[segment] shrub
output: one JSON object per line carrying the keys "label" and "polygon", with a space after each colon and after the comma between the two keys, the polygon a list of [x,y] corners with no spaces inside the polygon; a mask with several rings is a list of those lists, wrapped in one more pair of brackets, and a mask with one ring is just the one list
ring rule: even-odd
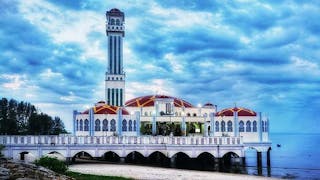
{"label": "shrub", "polygon": [[56,158],[54,158],[45,156],[43,157],[42,157],[38,160],[35,161],[35,164],[38,165],[45,167],[49,169],[58,173],[60,173],[62,174],[66,172],[68,168],[66,164],[64,163],[66,162],[61,161]]}
{"label": "shrub", "polygon": [[4,156],[2,153],[2,150],[6,147],[4,145],[0,144],[0,158]]}

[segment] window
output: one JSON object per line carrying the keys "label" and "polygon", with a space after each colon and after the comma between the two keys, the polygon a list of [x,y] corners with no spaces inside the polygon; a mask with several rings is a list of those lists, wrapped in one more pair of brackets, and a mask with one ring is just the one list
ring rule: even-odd
{"label": "window", "polygon": [[137,131],[136,125],[137,127],[136,122],[136,121],[135,119],[133,123],[134,127],[133,125],[134,131]]}
{"label": "window", "polygon": [[122,131],[127,131],[127,121],[124,119],[122,122]]}
{"label": "window", "polygon": [[219,132],[219,122],[217,120],[215,123],[215,131],[218,132]]}
{"label": "window", "polygon": [[148,113],[146,112],[145,111],[144,116],[148,116]]}
{"label": "window", "polygon": [[102,125],[103,123],[103,127],[102,130],[104,131],[108,131],[108,120],[106,119],[104,119]]}
{"label": "window", "polygon": [[129,127],[128,131],[132,131],[132,120],[129,120]]}
{"label": "window", "polygon": [[89,131],[89,121],[86,119],[84,122],[84,131]]}
{"label": "window", "polygon": [[221,123],[221,132],[225,132],[226,131],[225,122],[223,120]]}
{"label": "window", "polygon": [[83,120],[81,118],[80,123],[80,131],[83,131]]}
{"label": "window", "polygon": [[197,115],[198,114],[194,113],[193,116],[196,117]]}
{"label": "window", "polygon": [[246,123],[246,132],[251,132],[251,123],[252,122],[248,121]]}
{"label": "window", "polygon": [[95,131],[101,131],[100,121],[98,118],[95,122]]}
{"label": "window", "polygon": [[239,123],[239,132],[244,132],[244,123],[245,122],[241,121]]}
{"label": "window", "polygon": [[227,124],[227,130],[228,132],[232,132],[232,128],[233,130],[232,125],[232,121],[228,121]]}
{"label": "window", "polygon": [[115,25],[115,19],[111,19],[111,25]]}
{"label": "window", "polygon": [[120,25],[120,20],[118,18],[116,21],[116,25]]}
{"label": "window", "polygon": [[111,128],[110,126],[110,131],[111,131],[115,132],[116,130],[116,122],[113,118],[110,122]]}
{"label": "window", "polygon": [[80,130],[79,129],[79,120],[77,120],[76,123],[76,131]]}
{"label": "window", "polygon": [[269,126],[269,121],[265,121],[265,132],[266,132],[270,131],[268,130]]}
{"label": "window", "polygon": [[265,121],[262,121],[262,132],[266,132],[265,129]]}
{"label": "window", "polygon": [[253,132],[257,132],[257,122],[255,121],[253,121]]}
{"label": "window", "polygon": [[191,116],[190,113],[187,113],[187,116],[190,117]]}

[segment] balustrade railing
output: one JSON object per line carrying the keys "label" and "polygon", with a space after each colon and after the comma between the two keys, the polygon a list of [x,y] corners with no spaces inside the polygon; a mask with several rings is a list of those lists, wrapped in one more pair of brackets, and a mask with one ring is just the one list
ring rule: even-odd
{"label": "balustrade railing", "polygon": [[239,145],[243,144],[242,137],[207,137],[187,136],[183,137],[157,136],[104,136],[50,136],[42,135],[40,136],[0,136],[0,144],[9,145],[53,145],[51,146],[60,145],[81,145],[118,144],[135,144],[137,145],[141,144],[146,145],[157,145],[161,144],[176,145]]}

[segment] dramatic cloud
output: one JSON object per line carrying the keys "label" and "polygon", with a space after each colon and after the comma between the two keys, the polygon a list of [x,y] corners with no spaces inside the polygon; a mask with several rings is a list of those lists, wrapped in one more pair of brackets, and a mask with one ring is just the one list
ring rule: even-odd
{"label": "dramatic cloud", "polygon": [[236,105],[263,112],[270,117],[272,131],[294,131],[313,132],[320,125],[317,110],[320,105],[320,40],[320,3],[316,1],[219,1],[215,2],[207,0],[200,1],[190,0],[173,1],[165,0],[139,1],[135,0],[115,1],[88,1],[34,0],[22,1],[2,0],[0,4],[0,73],[0,95],[5,97],[28,101],[37,105],[43,111],[63,118],[67,126],[71,131],[72,109],[83,110],[97,101],[104,99],[104,82],[107,60],[107,47],[105,31],[105,11],[115,7],[126,13],[126,36],[124,40],[124,66],[126,73],[126,98],[158,93],[180,97],[194,104],[210,102],[217,104],[220,109]]}

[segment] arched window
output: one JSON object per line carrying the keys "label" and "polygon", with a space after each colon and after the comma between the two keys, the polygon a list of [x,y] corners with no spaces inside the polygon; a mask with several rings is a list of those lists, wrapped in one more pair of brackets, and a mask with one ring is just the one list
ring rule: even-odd
{"label": "arched window", "polygon": [[80,123],[80,131],[83,131],[83,120],[81,118]]}
{"label": "arched window", "polygon": [[127,131],[127,121],[124,119],[122,122],[122,131]]}
{"label": "arched window", "polygon": [[188,118],[190,115],[191,117],[190,113],[187,113]]}
{"label": "arched window", "polygon": [[132,131],[132,120],[129,120],[129,127],[128,131]]}
{"label": "arched window", "polygon": [[232,132],[232,128],[233,130],[232,125],[232,121],[228,121],[227,124],[227,130],[228,132]]}
{"label": "arched window", "polygon": [[262,132],[265,132],[265,121],[262,121]]}
{"label": "arched window", "polygon": [[221,123],[221,132],[225,132],[226,131],[225,122],[223,120]]}
{"label": "arched window", "polygon": [[104,119],[102,125],[103,123],[103,127],[102,130],[104,131],[108,131],[108,120],[106,119]]}
{"label": "arched window", "polygon": [[248,121],[246,123],[246,132],[251,132],[251,123],[252,122]]}
{"label": "arched window", "polygon": [[134,119],[133,126],[134,131],[137,131],[136,125],[137,127],[136,123],[136,119],[135,121]]}
{"label": "arched window", "polygon": [[269,128],[268,130],[269,126],[269,121],[265,121],[265,132],[269,132]]}
{"label": "arched window", "polygon": [[79,120],[76,120],[76,131],[79,131]]}
{"label": "arched window", "polygon": [[98,118],[95,122],[95,131],[101,131],[100,121]]}
{"label": "arched window", "polygon": [[255,121],[253,121],[253,132],[257,132],[257,122]]}
{"label": "arched window", "polygon": [[193,116],[196,117],[197,115],[198,114],[194,113]]}
{"label": "arched window", "polygon": [[219,122],[217,120],[215,123],[215,131],[218,132],[219,132]]}
{"label": "arched window", "polygon": [[115,25],[115,19],[111,19],[111,25]]}
{"label": "arched window", "polygon": [[84,125],[84,131],[89,131],[89,121],[86,119],[85,118]]}
{"label": "arched window", "polygon": [[245,122],[241,121],[239,123],[239,132],[244,132],[244,123]]}
{"label": "arched window", "polygon": [[110,126],[110,131],[111,131],[115,132],[116,130],[116,122],[113,118],[110,122],[111,128]]}
{"label": "arched window", "polygon": [[120,25],[120,20],[118,19],[116,19],[116,25]]}
{"label": "arched window", "polygon": [[148,116],[148,113],[146,112],[145,111],[144,116]]}

